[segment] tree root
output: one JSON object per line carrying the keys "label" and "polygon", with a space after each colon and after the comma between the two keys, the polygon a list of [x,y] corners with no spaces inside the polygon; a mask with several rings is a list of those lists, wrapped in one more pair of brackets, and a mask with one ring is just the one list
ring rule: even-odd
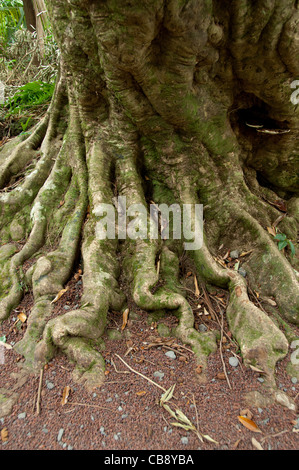
{"label": "tree root", "polygon": [[[20,301],[26,287],[33,289],[34,302],[24,337],[14,348],[26,358],[26,365],[39,368],[53,357],[58,348],[75,363],[74,375],[90,389],[101,385],[104,379],[104,361],[96,347],[105,331],[109,309],[121,311],[126,301],[118,280],[121,272],[130,289],[130,295],[137,306],[148,311],[171,312],[179,319],[174,334],[194,350],[199,364],[205,369],[208,355],[217,349],[215,333],[199,333],[194,326],[194,314],[180,286],[179,259],[183,253],[191,261],[200,284],[208,283],[229,290],[229,302],[226,313],[231,332],[239,344],[245,364],[263,370],[269,387],[275,390],[274,365],[288,353],[288,343],[284,335],[267,314],[249,300],[247,282],[238,272],[219,265],[215,259],[220,242],[230,249],[242,248],[251,253],[245,264],[250,286],[274,298],[285,321],[299,325],[298,281],[293,268],[266,230],[282,214],[264,199],[277,193],[261,190],[255,171],[245,172],[244,141],[233,132],[227,113],[233,103],[234,82],[227,71],[211,72],[223,52],[214,45],[221,28],[211,21],[212,9],[192,1],[186,8],[179,7],[180,2],[166,2],[165,8],[144,12],[119,6],[118,20],[113,23],[108,4],[106,15],[96,3],[76,2],[69,7],[76,11],[69,20],[63,1],[51,0],[49,4],[57,18],[57,35],[62,47],[61,71],[49,112],[28,138],[18,144],[12,152],[10,144],[1,152],[0,187],[11,185],[0,194],[0,235],[5,244],[0,251],[1,289],[0,320],[5,319]],[[149,225],[140,220],[136,230],[134,213],[142,204],[149,219],[152,204],[204,205],[205,221],[202,248],[186,250],[187,239],[163,239],[161,225],[158,238],[143,237]],[[80,308],[61,315],[54,315],[53,300],[66,284],[80,255],[83,263],[83,292]],[[122,208],[116,205],[121,196],[131,210],[125,234],[119,220],[115,237],[102,237],[103,204],[114,206],[120,217]],[[287,203],[289,212],[281,223],[288,236],[294,236],[298,222],[298,199],[295,193]],[[167,53],[160,51],[165,64],[156,66],[156,36],[162,24]],[[233,42],[234,53],[231,66],[242,76],[242,42]],[[232,17],[232,27],[248,29],[241,14]],[[136,27],[131,29],[121,23],[127,16]],[[26,260],[33,263],[25,274],[23,266]],[[218,84],[222,73],[227,87]],[[190,214],[191,228],[195,228],[195,218]],[[23,176],[23,181],[12,182],[15,176]],[[287,141],[287,150],[293,151],[292,142]],[[292,111],[286,104],[285,113],[290,116]],[[284,191],[292,190],[284,180]],[[119,50],[120,38],[126,38]],[[67,112],[67,129],[63,118]],[[193,16],[192,9],[201,9]],[[181,37],[172,33],[181,30]]]}

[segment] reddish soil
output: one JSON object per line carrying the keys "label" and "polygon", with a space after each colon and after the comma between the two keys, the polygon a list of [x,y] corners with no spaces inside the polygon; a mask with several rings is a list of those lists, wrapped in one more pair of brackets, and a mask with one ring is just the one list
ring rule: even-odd
{"label": "reddish soil", "polygon": [[[37,399],[40,375],[32,376],[17,390],[18,400],[13,406],[10,414],[0,419],[1,440],[0,450],[160,450],[172,451],[221,450],[256,450],[256,441],[266,450],[298,450],[298,414],[280,405],[269,405],[261,408],[248,404],[245,397],[248,392],[258,389],[262,394],[264,386],[258,373],[244,367],[236,345],[230,338],[228,327],[224,324],[225,340],[214,354],[209,357],[205,383],[201,383],[201,370],[197,367],[193,353],[176,340],[171,344],[164,341],[159,335],[156,322],[149,326],[146,313],[132,307],[131,311],[135,312],[134,321],[131,317],[122,332],[122,315],[110,313],[108,328],[117,328],[123,339],[115,340],[105,337],[105,349],[103,353],[107,365],[106,380],[102,387],[90,393],[72,380],[73,365],[62,355],[58,355],[44,368],[40,399]],[[151,379],[166,390],[175,383],[174,396],[168,403],[173,410],[180,409],[201,433],[217,442],[212,442],[205,438],[201,441],[195,433],[173,425],[174,419],[159,403],[163,390],[146,379]],[[18,312],[23,312],[29,317],[33,298],[28,292],[19,308],[0,326],[0,336],[6,335],[7,344],[13,344],[21,339],[27,325],[19,321],[15,324]],[[14,350],[5,350],[4,364],[0,365],[0,388],[12,391],[17,382],[11,374],[19,371],[23,360]],[[289,355],[277,365],[276,375],[278,388],[284,390],[294,401],[298,399],[299,386],[285,371],[286,364],[290,359]],[[55,305],[55,315],[64,313],[68,307],[73,308],[78,302],[81,286],[77,279],[69,283],[69,289]],[[219,324],[208,315],[196,316],[196,327],[204,323],[207,328],[219,328]],[[247,416],[259,429],[250,430],[238,419],[240,415]],[[63,392],[67,386],[71,389],[66,404],[62,405]],[[239,366],[233,367],[228,363],[231,356],[239,357]],[[177,358],[172,359],[164,355],[171,346]],[[176,323],[175,316],[160,320],[169,325]],[[119,358],[120,357],[135,371],[140,372],[144,377],[129,369]],[[164,374],[162,380],[153,373],[158,371]],[[222,357],[225,363],[226,377],[224,373]],[[37,402],[41,408],[37,415]]]}

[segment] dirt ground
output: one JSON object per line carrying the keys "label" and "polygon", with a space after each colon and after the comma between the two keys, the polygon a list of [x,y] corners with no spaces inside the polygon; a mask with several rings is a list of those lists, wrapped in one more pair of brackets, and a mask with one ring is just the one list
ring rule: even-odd
{"label": "dirt ground", "polygon": [[[126,323],[120,314],[110,312],[103,356],[106,362],[105,384],[91,393],[73,381],[72,374],[73,365],[61,353],[45,366],[42,374],[32,375],[20,382],[20,373],[23,359],[12,349],[4,349],[0,366],[0,410],[1,450],[56,450],[149,451],[156,450],[178,452],[205,450],[298,450],[298,412],[279,405],[258,406],[246,399],[248,392],[257,391],[263,394],[263,374],[244,367],[236,344],[231,336],[227,325],[211,315],[201,296],[203,310],[196,312],[196,329],[218,328],[224,338],[216,352],[209,357],[205,382],[202,381],[202,370],[196,363],[193,352],[174,338],[161,336],[161,322],[171,328],[177,321],[173,315],[156,321],[148,322],[148,314],[132,306]],[[0,327],[0,336],[5,336],[7,345],[13,344],[21,339],[26,328],[26,318],[24,323],[16,316],[23,312],[28,319],[33,300],[31,294],[27,293],[18,309]],[[290,360],[290,355],[278,363],[276,372],[277,386],[298,403],[299,382],[286,373],[286,366]],[[65,293],[55,304],[54,315],[62,314],[79,303],[81,283],[77,276],[71,280]],[[172,416],[168,408],[161,406],[161,395],[174,384],[173,397],[166,403],[173,412],[180,411]],[[3,397],[9,398],[5,405],[11,404],[10,413],[3,417]],[[238,365],[233,367],[230,363],[232,357],[238,359]],[[177,419],[181,411],[189,421]]]}

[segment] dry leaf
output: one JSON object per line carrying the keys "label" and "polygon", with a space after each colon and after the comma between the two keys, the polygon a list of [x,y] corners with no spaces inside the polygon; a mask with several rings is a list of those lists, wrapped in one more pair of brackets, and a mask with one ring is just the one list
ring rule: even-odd
{"label": "dry leaf", "polygon": [[219,443],[213,439],[208,435],[202,435],[202,437],[203,437],[210,442],[217,444]]}
{"label": "dry leaf", "polygon": [[6,442],[8,439],[8,432],[7,428],[3,428],[1,431],[1,438],[2,442]]}
{"label": "dry leaf", "polygon": [[247,418],[243,416],[238,416],[239,421],[248,429],[252,431],[257,433],[261,433],[262,432],[256,424],[252,420]]}
{"label": "dry leaf", "polygon": [[65,287],[67,288],[61,290],[56,296],[51,303],[52,304],[59,300],[62,296],[64,293],[68,291],[69,287]]}
{"label": "dry leaf", "polygon": [[123,323],[121,329],[122,330],[124,330],[125,326],[126,327],[128,320],[129,313],[129,309],[128,308],[124,310],[123,315]]}
{"label": "dry leaf", "polygon": [[267,229],[268,233],[269,233],[273,236],[275,237],[276,235],[276,230],[272,227],[267,227]]}
{"label": "dry leaf", "polygon": [[139,391],[141,392],[136,392],[136,395],[139,396],[144,396],[146,393],[146,391]]}
{"label": "dry leaf", "polygon": [[195,294],[198,298],[200,294],[198,285],[197,278],[195,275],[194,277],[195,293]]}
{"label": "dry leaf", "polygon": [[264,450],[260,443],[253,437],[252,438],[252,443],[254,447],[258,450]]}
{"label": "dry leaf", "polygon": [[249,367],[254,371],[262,374],[265,373],[263,370],[256,367],[250,364],[249,363]]}
{"label": "dry leaf", "polygon": [[61,402],[62,406],[66,404],[71,390],[69,386],[65,386],[64,389],[62,398]]}
{"label": "dry leaf", "polygon": [[198,365],[195,370],[197,374],[201,374],[202,372],[202,368],[204,368],[200,365]]}
{"label": "dry leaf", "polygon": [[252,412],[248,409],[245,409],[240,411],[240,415],[247,418],[251,420],[253,416]]}
{"label": "dry leaf", "polygon": [[220,372],[217,374],[217,378],[221,380],[225,380],[226,378],[225,374],[223,373],[225,372]]}
{"label": "dry leaf", "polygon": [[20,312],[17,316],[18,319],[23,323],[25,323],[27,319],[27,317],[25,313],[24,312]]}

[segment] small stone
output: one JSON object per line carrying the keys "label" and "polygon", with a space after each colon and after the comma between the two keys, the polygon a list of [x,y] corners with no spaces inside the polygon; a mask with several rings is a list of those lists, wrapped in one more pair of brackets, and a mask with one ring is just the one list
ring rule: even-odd
{"label": "small stone", "polygon": [[299,381],[298,380],[296,377],[292,377],[291,380],[292,383],[295,384]]}
{"label": "small stone", "polygon": [[239,362],[237,358],[233,356],[229,358],[229,364],[233,367],[237,367],[239,364]]}
{"label": "small stone", "polygon": [[239,251],[235,250],[232,250],[230,253],[230,257],[233,259],[237,259],[239,256]]}
{"label": "small stone", "polygon": [[18,419],[25,419],[26,417],[26,412],[23,412],[18,414]]}
{"label": "small stone", "polygon": [[206,325],[202,324],[201,323],[198,327],[198,330],[202,332],[206,332],[207,330],[207,329]]}
{"label": "small stone", "polygon": [[181,443],[185,445],[189,444],[188,443],[188,437],[182,437],[181,439]]}
{"label": "small stone", "polygon": [[52,390],[55,386],[52,382],[48,381],[46,381],[46,385],[49,390]]}
{"label": "small stone", "polygon": [[64,431],[64,429],[62,428],[60,428],[58,433],[57,440],[59,442],[61,441]]}
{"label": "small stone", "polygon": [[100,432],[102,435],[106,435],[105,431],[103,426],[100,427]]}
{"label": "small stone", "polygon": [[165,374],[163,372],[159,371],[155,371],[153,375],[155,376],[153,377],[160,378],[158,379],[162,380]]}
{"label": "small stone", "polygon": [[176,354],[172,351],[168,351],[164,354],[169,358],[172,359],[176,359]]}
{"label": "small stone", "polygon": [[247,273],[245,269],[241,267],[240,267],[238,271],[239,273],[240,274],[244,277],[246,277]]}
{"label": "small stone", "polygon": [[258,377],[257,380],[261,383],[265,382],[264,381],[264,378],[260,377]]}

